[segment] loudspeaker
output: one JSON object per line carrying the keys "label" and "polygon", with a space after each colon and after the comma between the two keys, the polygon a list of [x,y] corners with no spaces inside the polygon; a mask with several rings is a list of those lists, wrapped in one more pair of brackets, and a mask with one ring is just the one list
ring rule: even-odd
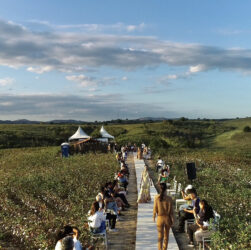
{"label": "loudspeaker", "polygon": [[191,180],[196,179],[196,172],[195,163],[193,162],[188,163],[186,164],[188,179]]}

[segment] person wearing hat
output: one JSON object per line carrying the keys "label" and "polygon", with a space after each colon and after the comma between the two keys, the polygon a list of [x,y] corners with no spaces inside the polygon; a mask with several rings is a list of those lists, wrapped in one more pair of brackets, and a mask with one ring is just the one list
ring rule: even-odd
{"label": "person wearing hat", "polygon": [[192,209],[191,198],[189,194],[190,194],[190,192],[193,188],[194,187],[190,184],[183,190],[185,191],[181,190],[182,198],[187,201],[187,203],[182,205],[179,207],[179,211],[181,211],[185,209],[190,209],[188,208]]}

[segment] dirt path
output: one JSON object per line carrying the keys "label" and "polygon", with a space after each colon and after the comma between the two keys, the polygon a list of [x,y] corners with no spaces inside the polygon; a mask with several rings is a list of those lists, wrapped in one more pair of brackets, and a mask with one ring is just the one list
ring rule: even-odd
{"label": "dirt path", "polygon": [[134,250],[135,248],[136,236],[137,214],[137,195],[136,178],[135,167],[132,153],[130,153],[128,157],[127,161],[130,171],[129,183],[128,188],[128,193],[127,197],[128,201],[131,206],[130,207],[127,211],[123,211],[124,216],[121,216],[122,221],[118,221],[116,224],[116,227],[119,231],[116,233],[108,233],[108,243],[109,241],[108,249],[111,250]]}

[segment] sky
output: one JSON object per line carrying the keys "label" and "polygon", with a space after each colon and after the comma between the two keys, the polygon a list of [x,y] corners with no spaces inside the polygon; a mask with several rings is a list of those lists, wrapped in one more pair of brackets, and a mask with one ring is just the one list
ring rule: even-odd
{"label": "sky", "polygon": [[251,1],[247,0],[238,1],[232,0],[176,0],[105,0],[76,0],[72,1],[62,0],[9,0],[0,2],[0,120],[26,119],[44,121],[59,119],[73,119],[85,121],[102,121],[114,119],[132,119],[146,117],[157,117],[176,118],[180,117],[197,118],[231,118],[251,116],[251,20],[250,15]]}

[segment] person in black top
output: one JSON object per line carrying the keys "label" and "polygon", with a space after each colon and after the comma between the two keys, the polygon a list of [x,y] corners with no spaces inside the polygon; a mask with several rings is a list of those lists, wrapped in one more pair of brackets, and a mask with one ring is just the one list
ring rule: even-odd
{"label": "person in black top", "polygon": [[195,218],[196,218],[195,224],[191,225],[189,225],[188,230],[189,237],[190,241],[189,245],[193,245],[193,234],[198,230],[203,229],[201,230],[206,230],[208,229],[206,225],[205,227],[205,222],[207,222],[208,223],[211,218],[214,218],[214,213],[212,207],[208,204],[206,200],[202,200],[199,202],[200,210],[200,211]]}
{"label": "person in black top", "polygon": [[196,215],[199,213],[200,209],[199,203],[200,199],[197,197],[197,193],[195,189],[194,188],[190,190],[190,194],[189,194],[192,201],[192,209],[188,209],[186,208],[180,211],[179,212],[179,219],[178,232],[180,233],[184,233],[184,230],[185,220],[190,219],[192,219],[196,218],[193,216]]}

